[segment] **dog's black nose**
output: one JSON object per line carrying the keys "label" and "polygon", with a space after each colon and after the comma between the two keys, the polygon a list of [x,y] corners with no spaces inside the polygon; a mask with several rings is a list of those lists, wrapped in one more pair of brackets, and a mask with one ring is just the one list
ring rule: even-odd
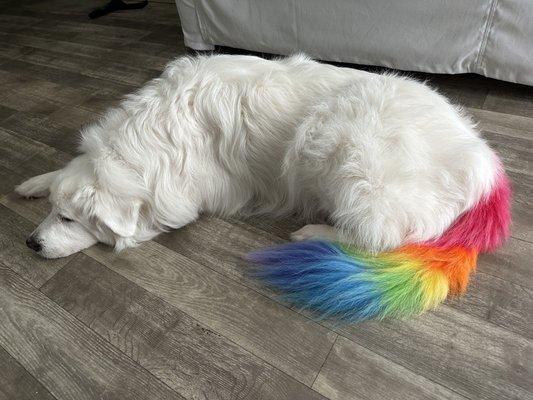
{"label": "dog's black nose", "polygon": [[28,237],[28,238],[26,241],[27,246],[31,249],[37,252],[39,252],[42,248],[41,244],[36,240],[35,236],[31,235],[33,236]]}

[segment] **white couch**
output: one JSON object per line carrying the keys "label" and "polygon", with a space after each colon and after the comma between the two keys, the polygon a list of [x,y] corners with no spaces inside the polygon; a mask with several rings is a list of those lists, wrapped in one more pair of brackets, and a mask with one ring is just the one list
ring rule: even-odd
{"label": "white couch", "polygon": [[197,50],[210,50],[219,45],[277,54],[290,54],[301,50],[318,59],[380,66],[436,73],[476,73],[503,80],[533,85],[533,0],[276,0],[176,0],[183,30],[185,45]]}

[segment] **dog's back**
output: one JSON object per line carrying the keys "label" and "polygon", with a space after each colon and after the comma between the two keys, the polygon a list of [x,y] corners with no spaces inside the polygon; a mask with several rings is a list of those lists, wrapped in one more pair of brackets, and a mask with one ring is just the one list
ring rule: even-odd
{"label": "dog's back", "polygon": [[231,214],[238,212],[273,212],[280,213],[292,211],[293,206],[288,204],[288,191],[287,182],[282,175],[282,165],[297,129],[316,103],[345,85],[352,79],[372,75],[365,72],[339,68],[317,63],[303,56],[297,56],[275,61],[246,56],[215,56],[178,60],[168,66],[161,79],[154,84],[161,86],[173,85],[173,91],[143,89],[150,93],[167,93],[177,99],[162,102],[171,106],[179,105],[177,121],[182,125],[181,130],[176,130],[174,142],[183,141],[182,135],[187,135],[186,141],[196,140],[201,149],[198,154],[206,168],[195,172],[202,175],[197,179],[206,182],[202,196],[205,200],[204,208],[212,212]]}

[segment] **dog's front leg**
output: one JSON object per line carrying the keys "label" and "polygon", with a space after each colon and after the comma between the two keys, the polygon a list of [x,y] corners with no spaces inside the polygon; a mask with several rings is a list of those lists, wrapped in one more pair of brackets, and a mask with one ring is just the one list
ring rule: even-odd
{"label": "dog's front leg", "polygon": [[49,194],[49,188],[52,183],[58,174],[60,170],[54,171],[33,177],[25,181],[19,185],[15,188],[15,192],[21,196],[28,198],[35,198],[44,197]]}

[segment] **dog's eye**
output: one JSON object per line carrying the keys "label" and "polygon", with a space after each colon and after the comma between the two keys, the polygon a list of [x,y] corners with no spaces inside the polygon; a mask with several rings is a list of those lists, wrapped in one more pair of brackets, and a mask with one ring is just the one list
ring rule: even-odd
{"label": "dog's eye", "polygon": [[59,215],[59,218],[61,222],[67,222],[65,223],[73,222],[73,220],[62,215]]}

